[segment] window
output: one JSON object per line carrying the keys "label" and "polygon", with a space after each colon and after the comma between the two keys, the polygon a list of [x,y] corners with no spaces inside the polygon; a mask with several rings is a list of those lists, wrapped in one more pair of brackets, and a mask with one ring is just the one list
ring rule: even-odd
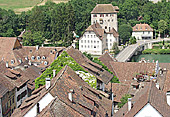
{"label": "window", "polygon": [[33,56],[30,58],[33,60],[36,58]]}
{"label": "window", "polygon": [[107,26],[105,26],[105,29],[107,29]]}
{"label": "window", "polygon": [[88,32],[91,33],[91,31]]}
{"label": "window", "polygon": [[40,60],[40,56],[37,56],[37,60]]}
{"label": "window", "polygon": [[147,33],[150,34],[150,31]]}
{"label": "window", "polygon": [[46,59],[45,55],[44,57],[43,55],[42,59]]}
{"label": "window", "polygon": [[110,43],[110,46],[112,46],[112,43]]}
{"label": "window", "polygon": [[11,60],[11,64],[14,64],[14,60]]}
{"label": "window", "polygon": [[114,21],[112,18],[112,23]]}
{"label": "window", "polygon": [[106,46],[108,46],[108,43],[106,43]]}
{"label": "window", "polygon": [[92,43],[93,43],[92,39],[91,42]]}
{"label": "window", "polygon": [[80,46],[83,48],[83,45]]}
{"label": "window", "polygon": [[90,48],[89,44],[88,47],[89,48]]}
{"label": "window", "polygon": [[86,43],[86,40],[84,40],[84,43]]}
{"label": "window", "polygon": [[100,14],[100,17],[104,17],[104,14]]}
{"label": "window", "polygon": [[81,43],[83,43],[83,40],[81,40]]}
{"label": "window", "polygon": [[89,34],[88,37],[89,39]]}
{"label": "window", "polygon": [[110,19],[107,21],[110,22]]}
{"label": "window", "polygon": [[91,35],[91,39],[93,36],[94,35]]}
{"label": "window", "polygon": [[90,43],[89,39],[88,42],[89,43]]}
{"label": "window", "polygon": [[108,14],[105,15],[108,16]]}
{"label": "window", "polygon": [[96,41],[93,42],[96,43]]}
{"label": "window", "polygon": [[86,38],[86,35],[83,36]]}
{"label": "window", "polygon": [[97,17],[97,14],[94,14],[93,17]]}
{"label": "window", "polygon": [[99,41],[96,42],[99,44]]}
{"label": "window", "polygon": [[95,34],[94,37],[95,39]]}
{"label": "window", "polygon": [[110,39],[110,42],[112,42],[112,39]]}
{"label": "window", "polygon": [[96,46],[93,47],[96,48]]}
{"label": "window", "polygon": [[92,48],[93,48],[92,44],[91,47]]}
{"label": "window", "polygon": [[99,48],[99,45],[97,45],[97,48]]}
{"label": "window", "polygon": [[143,33],[144,35],[144,30]]}
{"label": "window", "polygon": [[106,42],[108,42],[108,39],[106,39]]}
{"label": "window", "polygon": [[86,49],[86,44],[85,47]]}
{"label": "window", "polygon": [[48,65],[48,62],[46,61],[45,60],[44,65]]}

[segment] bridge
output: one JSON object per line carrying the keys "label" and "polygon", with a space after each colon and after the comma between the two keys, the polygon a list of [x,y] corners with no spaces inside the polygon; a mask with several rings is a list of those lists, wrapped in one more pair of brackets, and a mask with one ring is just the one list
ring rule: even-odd
{"label": "bridge", "polygon": [[120,62],[125,62],[130,61],[130,60],[133,55],[138,55],[136,54],[140,51],[142,51],[146,49],[152,49],[152,44],[156,42],[159,42],[164,40],[165,41],[170,41],[170,38],[167,38],[163,39],[149,40],[139,40],[136,44],[130,45],[123,49],[116,57],[116,59]]}

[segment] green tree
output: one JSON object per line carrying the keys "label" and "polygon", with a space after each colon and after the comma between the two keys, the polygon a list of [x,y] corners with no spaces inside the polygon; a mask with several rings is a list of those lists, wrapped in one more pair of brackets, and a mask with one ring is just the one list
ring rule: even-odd
{"label": "green tree", "polygon": [[125,45],[126,40],[127,42],[131,36],[132,31],[132,27],[131,26],[127,24],[124,24],[120,26],[119,29],[119,33],[120,37],[122,40]]}
{"label": "green tree", "polygon": [[112,49],[114,54],[118,54],[120,50],[119,50],[117,42],[114,42],[113,45]]}
{"label": "green tree", "polygon": [[122,101],[118,103],[118,106],[119,108],[124,107],[122,106],[128,102],[128,98],[131,98],[131,95],[130,94],[126,94],[119,100]]}
{"label": "green tree", "polygon": [[136,39],[133,35],[133,38],[131,35],[129,42],[129,44],[136,44]]}
{"label": "green tree", "polygon": [[160,20],[158,23],[158,30],[161,32],[159,33],[163,33],[167,28],[167,22],[163,20]]}
{"label": "green tree", "polygon": [[30,32],[26,32],[23,37],[23,45],[26,46],[31,46],[40,45],[44,43],[45,39],[42,35],[43,34],[39,31],[33,33],[29,31]]}

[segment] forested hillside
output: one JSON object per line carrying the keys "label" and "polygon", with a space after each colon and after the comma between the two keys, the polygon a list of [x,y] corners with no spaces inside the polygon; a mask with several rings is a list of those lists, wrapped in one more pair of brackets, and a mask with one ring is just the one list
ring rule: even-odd
{"label": "forested hillside", "polygon": [[[153,28],[157,30],[163,27],[162,34],[165,29],[165,34],[169,34],[170,26],[170,2],[165,2],[165,0],[156,4],[151,3],[147,0],[94,0],[72,0],[67,3],[62,3],[56,4],[51,2],[47,2],[44,6],[38,6],[27,12],[23,12],[19,15],[16,15],[12,10],[8,10],[0,9],[0,36],[6,37],[7,36],[18,36],[25,28],[28,32],[25,34],[24,41],[23,45],[34,45],[39,44],[39,45],[43,43],[44,39],[48,39],[55,45],[65,46],[69,46],[73,40],[72,36],[72,31],[75,31],[80,37],[83,32],[90,24],[90,13],[97,3],[112,3],[115,7],[115,5],[119,6],[120,10],[118,16],[119,26],[126,24],[133,26],[138,23],[147,23]],[[139,16],[143,16],[143,20],[138,21]],[[163,20],[163,23],[158,21]]]}

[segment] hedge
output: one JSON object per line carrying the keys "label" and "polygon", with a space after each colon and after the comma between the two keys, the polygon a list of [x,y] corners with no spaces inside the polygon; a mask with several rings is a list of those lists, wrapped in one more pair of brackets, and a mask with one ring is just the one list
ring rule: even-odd
{"label": "hedge", "polygon": [[147,49],[143,51],[142,50],[142,54],[170,54],[170,49]]}

